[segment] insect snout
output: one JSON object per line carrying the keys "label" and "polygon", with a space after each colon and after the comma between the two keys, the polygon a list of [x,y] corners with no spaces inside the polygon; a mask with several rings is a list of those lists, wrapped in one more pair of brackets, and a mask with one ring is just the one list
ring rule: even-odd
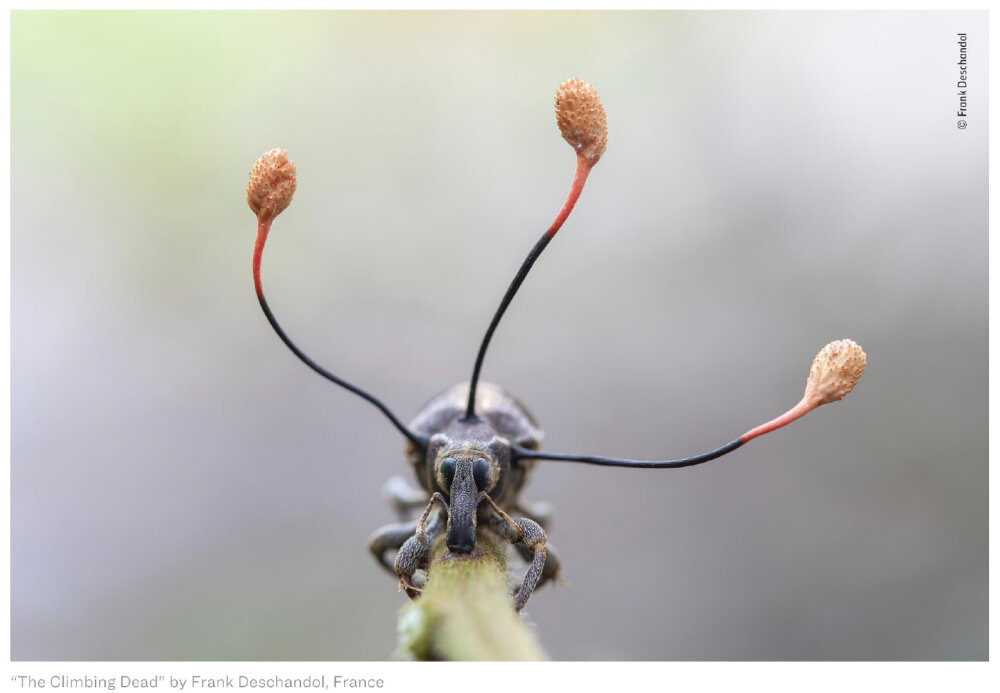
{"label": "insect snout", "polygon": [[481,490],[486,490],[489,463],[482,458],[468,457],[453,458],[449,457],[442,462],[441,475],[448,484],[448,491],[450,495],[449,519],[446,537],[446,544],[450,551],[457,553],[469,553],[476,546],[476,530],[478,510],[478,495]]}

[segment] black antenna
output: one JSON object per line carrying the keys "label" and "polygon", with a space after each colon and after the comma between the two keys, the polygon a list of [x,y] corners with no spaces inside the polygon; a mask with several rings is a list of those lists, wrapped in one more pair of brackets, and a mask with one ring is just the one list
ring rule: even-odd
{"label": "black antenna", "polygon": [[264,314],[272,328],[288,348],[304,363],[321,376],[361,397],[377,407],[403,435],[421,450],[426,450],[428,439],[418,435],[405,426],[378,398],[333,374],[315,362],[300,349],[287,335],[276,320],[265,299],[260,276],[262,254],[271,225],[275,217],[289,205],[296,186],[295,167],[284,150],[276,149],[263,155],[252,170],[248,190],[248,203],[258,217],[258,231],[253,252],[253,276],[257,297]]}
{"label": "black antenna", "polygon": [[468,421],[476,419],[475,406],[477,386],[484,357],[494,332],[507,308],[536,260],[564,223],[578,200],[591,169],[601,157],[606,147],[607,135],[606,115],[596,91],[591,85],[575,78],[563,82],[557,90],[555,99],[556,105],[557,123],[564,138],[577,152],[577,165],[569,193],[559,213],[548,229],[531,249],[506,291],[485,333],[478,352],[470,381],[468,400],[464,420]]}
{"label": "black antenna", "polygon": [[692,457],[674,460],[662,461],[648,461],[592,456],[549,453],[529,449],[515,444],[512,449],[515,456],[519,459],[533,459],[576,462],[604,466],[639,468],[678,468],[696,465],[713,460],[738,448],[745,442],[740,439],[736,439],[728,444],[710,452]]}

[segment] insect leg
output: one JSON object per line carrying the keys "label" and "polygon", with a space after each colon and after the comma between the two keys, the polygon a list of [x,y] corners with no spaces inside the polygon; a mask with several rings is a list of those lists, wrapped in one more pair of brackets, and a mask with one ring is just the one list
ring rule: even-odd
{"label": "insect leg", "polygon": [[514,592],[515,610],[520,611],[525,605],[539,581],[546,562],[546,534],[537,522],[524,518],[515,521],[495,503],[484,491],[479,494],[479,502],[486,501],[490,507],[489,520],[490,528],[515,545],[524,545],[531,553],[531,561],[522,583]]}
{"label": "insect leg", "polygon": [[[550,579],[554,579],[558,582],[561,565],[561,561],[558,553],[555,548],[550,543],[546,542],[546,557],[540,578],[535,586],[535,591]],[[525,562],[532,563],[534,556],[531,549],[521,543],[514,546]]]}
{"label": "insect leg", "polygon": [[[425,510],[416,523],[413,535],[404,542],[397,553],[393,568],[399,580],[400,587],[413,599],[420,595],[421,589],[412,583],[415,571],[422,569],[426,570],[429,565],[431,550],[434,540],[445,528],[444,518],[448,512],[448,505],[441,493],[434,493]],[[435,503],[440,503],[444,510],[430,515]]]}
{"label": "insect leg", "polygon": [[416,531],[417,521],[387,525],[375,531],[368,539],[368,545],[369,549],[375,557],[390,573],[394,573],[394,563],[387,555],[388,551],[399,550],[408,538],[412,537]]}

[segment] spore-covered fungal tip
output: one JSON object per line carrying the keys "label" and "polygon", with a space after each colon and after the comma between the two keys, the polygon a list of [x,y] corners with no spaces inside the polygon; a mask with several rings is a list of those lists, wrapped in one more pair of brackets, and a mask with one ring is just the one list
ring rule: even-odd
{"label": "spore-covered fungal tip", "polygon": [[857,343],[849,339],[843,339],[829,343],[818,353],[813,362],[807,382],[804,396],[817,406],[839,400],[851,392],[864,372],[866,365],[866,354]]}
{"label": "spore-covered fungal tip", "polygon": [[577,153],[587,158],[592,165],[600,159],[606,149],[607,139],[607,126],[606,113],[595,88],[590,84],[578,78],[573,78],[563,82],[558,88],[555,97],[557,123],[563,137],[574,149]]}
{"label": "spore-covered fungal tip", "polygon": [[263,221],[270,221],[289,206],[296,188],[296,166],[288,157],[287,151],[280,149],[272,149],[261,156],[251,170],[247,192],[247,201],[252,211]]}

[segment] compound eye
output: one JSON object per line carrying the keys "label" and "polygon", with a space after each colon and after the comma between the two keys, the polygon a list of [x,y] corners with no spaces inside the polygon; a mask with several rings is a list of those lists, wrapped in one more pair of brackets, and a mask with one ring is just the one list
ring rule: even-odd
{"label": "compound eye", "polygon": [[447,458],[440,463],[439,472],[445,492],[450,491],[451,486],[454,479],[456,468],[456,461],[452,458]]}
{"label": "compound eye", "polygon": [[477,459],[473,466],[473,471],[474,481],[479,491],[487,491],[490,481],[489,476],[490,466],[486,459]]}

